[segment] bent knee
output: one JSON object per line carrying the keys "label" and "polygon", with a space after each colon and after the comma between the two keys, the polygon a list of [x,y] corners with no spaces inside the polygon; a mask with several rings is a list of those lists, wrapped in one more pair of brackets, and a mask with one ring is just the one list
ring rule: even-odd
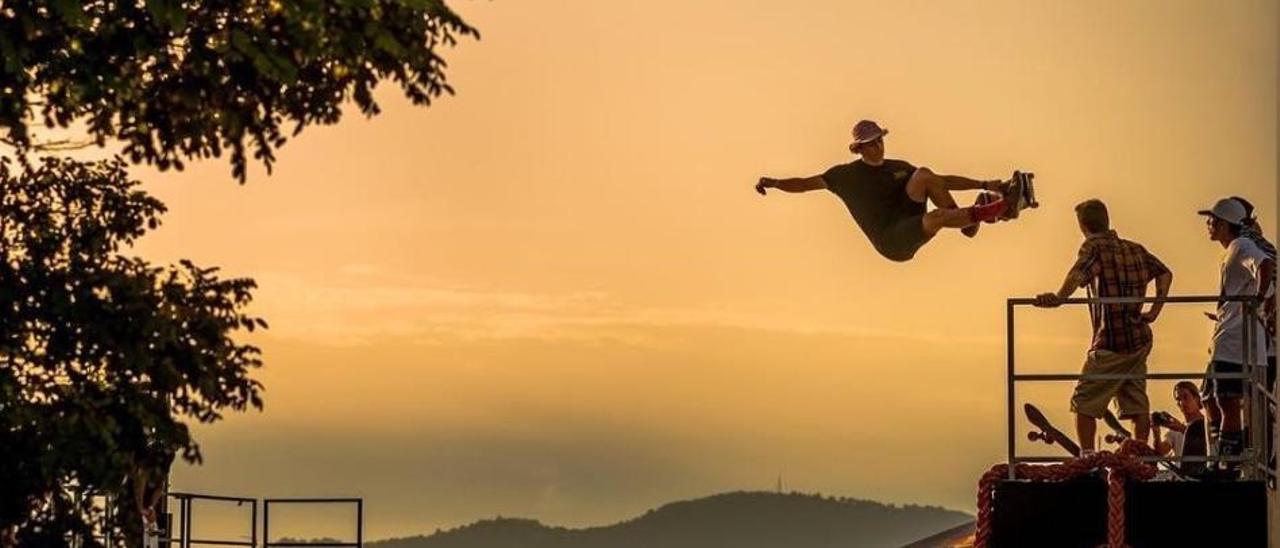
{"label": "bent knee", "polygon": [[943,181],[939,176],[927,168],[922,167],[915,170],[909,179],[907,185],[907,190],[911,197],[917,201],[923,201],[927,195],[943,188]]}
{"label": "bent knee", "polygon": [[913,183],[919,185],[925,185],[936,184],[940,182],[940,178],[927,167],[918,167],[912,174],[909,180],[909,184]]}

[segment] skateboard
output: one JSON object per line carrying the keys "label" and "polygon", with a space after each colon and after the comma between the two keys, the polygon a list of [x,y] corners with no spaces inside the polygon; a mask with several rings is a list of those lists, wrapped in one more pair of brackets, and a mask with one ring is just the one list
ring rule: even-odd
{"label": "skateboard", "polygon": [[1032,441],[1041,441],[1049,445],[1057,444],[1077,458],[1080,454],[1080,447],[1062,432],[1053,426],[1038,408],[1027,402],[1024,406],[1024,411],[1029,421],[1039,430],[1028,431],[1027,438]]}
{"label": "skateboard", "polygon": [[1005,213],[1001,216],[1002,220],[1016,219],[1021,211],[1028,208],[1037,208],[1039,205],[1035,198],[1034,181],[1034,173],[1015,171],[1010,179],[1003,188],[1002,196],[1007,202]]}
{"label": "skateboard", "polygon": [[1112,429],[1114,433],[1106,435],[1104,439],[1107,443],[1120,444],[1124,441],[1133,437],[1131,432],[1127,430],[1112,411],[1109,409],[1105,411],[1103,419],[1107,426]]}
{"label": "skateboard", "polygon": [[[998,220],[984,221],[988,223],[1013,219],[1018,217],[1021,210],[1029,208],[1037,208],[1040,204],[1036,201],[1034,187],[1034,173],[1015,171],[1009,180],[1002,183],[1000,192],[990,191],[983,191],[978,194],[975,201],[975,205],[979,206],[1003,199],[1008,201],[1006,208]],[[971,238],[977,235],[980,224],[975,224],[961,229],[962,234]]]}

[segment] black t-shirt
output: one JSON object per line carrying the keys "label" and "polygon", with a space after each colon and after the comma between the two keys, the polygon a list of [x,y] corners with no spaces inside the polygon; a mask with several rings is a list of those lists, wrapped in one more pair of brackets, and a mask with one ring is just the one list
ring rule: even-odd
{"label": "black t-shirt", "polygon": [[[1182,452],[1182,456],[1207,456],[1205,422],[1202,418],[1188,424],[1184,434]],[[1203,471],[1206,463],[1200,462],[1183,462],[1179,467],[1180,473],[1193,475]]]}
{"label": "black t-shirt", "polygon": [[904,161],[887,159],[879,166],[872,166],[860,160],[830,168],[822,176],[829,190],[838,196],[846,205],[854,219],[871,241],[878,247],[882,244],[882,234],[895,222],[925,214],[926,203],[912,201],[906,191],[906,185],[916,167]]}

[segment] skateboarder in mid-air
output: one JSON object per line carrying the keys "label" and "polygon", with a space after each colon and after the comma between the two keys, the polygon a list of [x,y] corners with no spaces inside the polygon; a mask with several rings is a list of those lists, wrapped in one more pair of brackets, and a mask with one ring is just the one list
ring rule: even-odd
{"label": "skateboarder in mid-air", "polygon": [[[909,261],[920,248],[944,228],[962,229],[966,236],[974,236],[980,223],[1016,217],[1019,209],[1036,206],[1031,190],[1029,174],[1016,174],[1008,183],[996,180],[982,181],[959,176],[935,174],[927,168],[918,168],[907,162],[885,158],[884,136],[889,132],[872,121],[865,120],[855,124],[850,151],[862,157],[851,163],[835,166],[820,175],[804,178],[778,179],[763,177],[754,187],[761,194],[772,188],[794,193],[826,189],[840,197],[877,251],[892,261]],[[960,208],[950,193],[959,190],[988,190],[973,207]],[[927,201],[932,201],[936,209],[927,212]]]}

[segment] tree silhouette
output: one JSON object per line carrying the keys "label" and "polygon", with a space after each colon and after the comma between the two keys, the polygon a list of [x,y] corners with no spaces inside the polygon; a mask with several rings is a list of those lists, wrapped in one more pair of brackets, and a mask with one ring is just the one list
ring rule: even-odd
{"label": "tree silhouette", "polygon": [[[451,91],[437,49],[454,44],[457,37],[479,35],[440,0],[20,0],[0,3],[0,141],[13,147],[16,159],[0,158],[0,547],[16,539],[21,545],[56,546],[79,534],[82,545],[93,545],[103,517],[88,494],[112,495],[116,501],[115,543],[138,546],[138,521],[131,488],[179,454],[196,463],[201,454],[184,421],[217,422],[225,411],[261,407],[261,385],[249,376],[262,362],[257,348],[235,342],[233,336],[266,324],[244,312],[255,286],[251,279],[220,279],[217,270],[185,262],[160,268],[120,250],[156,226],[165,207],[128,178],[125,161],[181,170],[186,160],[230,155],[233,177],[244,183],[250,154],[270,172],[278,148],[308,125],[338,123],[344,103],[351,101],[368,117],[380,112],[372,90],[381,81],[393,81],[414,104],[424,105]],[[66,158],[32,158],[38,153],[118,142],[124,158],[89,164]],[[38,127],[84,133],[84,138],[53,139],[35,133]]]}
{"label": "tree silhouette", "polygon": [[275,150],[285,143],[285,124],[294,135],[310,124],[334,124],[341,118],[341,105],[350,98],[369,117],[380,111],[371,91],[380,80],[393,80],[414,104],[426,104],[443,93],[453,93],[444,76],[445,62],[435,50],[455,43],[456,37],[479,35],[440,0],[233,0],[57,1],[22,0],[0,3],[0,124],[8,129],[8,140],[22,151],[33,145],[30,127],[37,117],[45,126],[65,128],[82,119],[94,143],[121,140],[128,160],[181,169],[186,159],[219,156],[229,148],[234,176],[243,182],[246,176],[246,148],[271,171]]}
{"label": "tree silhouette", "polygon": [[[255,283],[249,279],[220,279],[216,270],[187,262],[161,267],[121,254],[120,249],[156,226],[165,206],[139,190],[119,159],[91,164],[46,158],[37,167],[14,169],[9,160],[0,161],[0,359],[0,441],[5,453],[0,465],[0,530],[22,524],[22,545],[49,545],[33,535],[87,530],[93,520],[82,494],[115,494],[125,515],[136,517],[127,488],[132,473],[181,453],[188,461],[199,462],[200,452],[182,418],[214,423],[228,409],[262,408],[261,385],[248,375],[261,364],[258,348],[232,340],[236,333],[266,326],[261,319],[244,314]],[[135,528],[139,520],[121,516],[117,524]]]}

